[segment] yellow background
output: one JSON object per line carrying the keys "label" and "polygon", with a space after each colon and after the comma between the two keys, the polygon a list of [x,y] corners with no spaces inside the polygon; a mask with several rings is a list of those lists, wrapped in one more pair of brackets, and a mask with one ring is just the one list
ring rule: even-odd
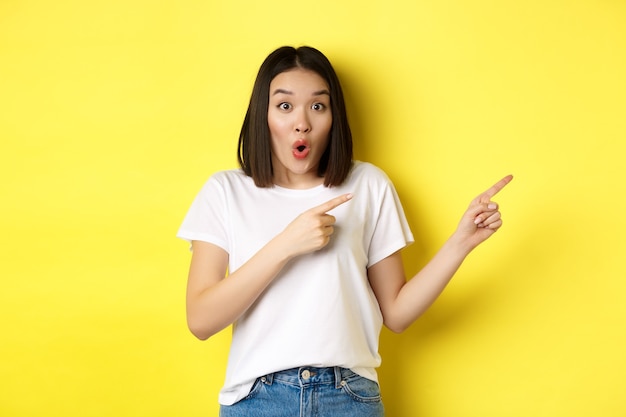
{"label": "yellow background", "polygon": [[626,133],[626,3],[620,0],[503,1],[489,0],[400,1],[322,0],[316,2],[149,0],[73,1],[3,0],[0,4],[0,416],[217,416],[216,398],[223,379],[229,336],[226,330],[203,344],[185,329],[184,292],[189,255],[187,245],[173,237],[193,197],[211,172],[235,166],[236,140],[256,71],[263,58],[277,46],[310,44],[327,53],[344,83],[358,158],[381,165],[396,184],[418,241],[404,253],[408,272],[415,272],[447,237],[470,200],[508,172],[517,177],[498,197],[506,220],[502,230],[472,254],[442,297],[425,316],[400,336],[383,331],[381,382],[388,415],[433,417],[626,416],[626,302],[624,161]]}

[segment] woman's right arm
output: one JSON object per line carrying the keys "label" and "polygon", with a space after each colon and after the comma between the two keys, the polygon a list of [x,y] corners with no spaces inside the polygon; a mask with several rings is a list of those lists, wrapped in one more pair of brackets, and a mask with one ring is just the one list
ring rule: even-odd
{"label": "woman's right arm", "polygon": [[226,279],[225,276],[228,263],[228,255],[222,248],[206,242],[198,241],[192,241],[193,253],[189,272],[187,290],[187,321],[189,328],[194,335],[202,340],[206,339],[234,322],[239,316],[245,312],[271,282],[288,260],[277,247],[279,242],[277,238],[266,245],[245,264]]}
{"label": "woman's right arm", "polygon": [[286,229],[270,241],[238,269],[225,278],[228,262],[228,253],[223,249],[210,243],[199,241],[192,241],[193,249],[187,288],[187,323],[192,333],[200,339],[204,340],[236,321],[254,302],[278,274],[291,258],[318,250],[327,245],[333,232],[334,217],[326,213],[350,199],[351,194],[345,194],[304,212],[288,225]]}

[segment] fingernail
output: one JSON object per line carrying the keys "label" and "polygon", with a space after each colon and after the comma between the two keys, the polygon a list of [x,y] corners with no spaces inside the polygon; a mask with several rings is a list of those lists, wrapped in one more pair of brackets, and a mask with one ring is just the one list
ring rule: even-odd
{"label": "fingernail", "polygon": [[476,217],[474,221],[474,224],[478,225],[479,224],[483,221],[482,220],[480,217]]}
{"label": "fingernail", "polygon": [[488,209],[496,209],[497,207],[498,206],[494,203],[490,203],[488,206]]}

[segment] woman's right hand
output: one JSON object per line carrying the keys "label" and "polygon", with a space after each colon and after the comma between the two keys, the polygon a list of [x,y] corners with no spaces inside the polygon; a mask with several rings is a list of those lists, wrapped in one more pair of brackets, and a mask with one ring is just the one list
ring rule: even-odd
{"label": "woman's right hand", "polygon": [[284,243],[291,258],[320,250],[326,246],[329,242],[334,230],[335,217],[327,213],[350,200],[353,194],[343,194],[304,212],[294,219],[283,231],[278,237]]}

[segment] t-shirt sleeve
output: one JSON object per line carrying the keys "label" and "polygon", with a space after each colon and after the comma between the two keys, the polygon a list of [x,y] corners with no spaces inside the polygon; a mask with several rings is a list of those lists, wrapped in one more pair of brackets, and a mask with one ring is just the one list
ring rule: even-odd
{"label": "t-shirt sleeve", "polygon": [[368,255],[368,268],[399,250],[412,243],[414,239],[407,220],[401,203],[395,188],[391,182],[387,179],[386,183],[381,191],[379,203],[380,208],[374,221],[374,227]]}
{"label": "t-shirt sleeve", "polygon": [[177,233],[177,237],[181,238],[190,242],[196,240],[207,242],[216,245],[229,252],[228,238],[226,229],[227,221],[227,202],[225,196],[224,188],[215,177],[211,177],[206,183],[195,198],[192,203]]}

